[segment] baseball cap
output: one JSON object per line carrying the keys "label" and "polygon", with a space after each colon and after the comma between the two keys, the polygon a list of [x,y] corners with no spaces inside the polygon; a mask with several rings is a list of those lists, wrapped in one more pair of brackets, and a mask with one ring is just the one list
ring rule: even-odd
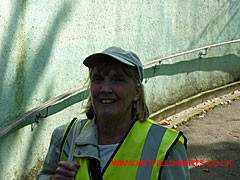
{"label": "baseball cap", "polygon": [[113,46],[106,49],[100,53],[96,53],[91,55],[86,58],[83,62],[84,65],[90,68],[96,60],[102,60],[100,59],[104,56],[108,56],[113,58],[113,59],[118,61],[129,66],[135,67],[138,73],[139,77],[142,83],[143,77],[143,69],[142,64],[139,58],[134,52],[130,51],[126,51],[118,47]]}

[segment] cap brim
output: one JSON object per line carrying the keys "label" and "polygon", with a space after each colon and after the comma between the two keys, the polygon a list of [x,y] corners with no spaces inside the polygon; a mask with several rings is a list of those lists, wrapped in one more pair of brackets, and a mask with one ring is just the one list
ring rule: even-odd
{"label": "cap brim", "polygon": [[124,64],[131,66],[136,66],[130,62],[129,62],[122,58],[114,56],[115,55],[111,55],[103,53],[96,53],[94,54],[93,54],[87,57],[83,62],[84,65],[90,68],[91,67],[93,66],[96,61],[97,60],[101,59],[105,57],[112,58]]}

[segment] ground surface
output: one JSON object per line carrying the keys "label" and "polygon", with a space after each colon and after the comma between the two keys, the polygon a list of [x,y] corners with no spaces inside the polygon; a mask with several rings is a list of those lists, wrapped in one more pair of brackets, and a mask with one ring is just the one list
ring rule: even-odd
{"label": "ground surface", "polygon": [[[186,123],[178,127],[177,129],[182,131],[188,140],[188,160],[204,160],[205,164],[209,160],[217,160],[221,165],[221,159],[224,165],[224,161],[227,160],[233,165],[231,166],[214,166],[190,167],[190,173],[191,179],[195,180],[213,180],[217,179],[222,180],[228,179],[235,180],[240,179],[240,100],[238,99],[227,105],[221,105],[208,112],[203,117],[198,116],[191,119]],[[202,171],[205,169],[207,171]]]}

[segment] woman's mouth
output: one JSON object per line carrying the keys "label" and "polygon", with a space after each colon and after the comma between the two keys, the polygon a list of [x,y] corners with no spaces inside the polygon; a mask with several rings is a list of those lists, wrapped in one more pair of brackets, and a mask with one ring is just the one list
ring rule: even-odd
{"label": "woman's mouth", "polygon": [[108,104],[115,103],[117,101],[113,99],[102,99],[101,98],[100,103],[104,104]]}

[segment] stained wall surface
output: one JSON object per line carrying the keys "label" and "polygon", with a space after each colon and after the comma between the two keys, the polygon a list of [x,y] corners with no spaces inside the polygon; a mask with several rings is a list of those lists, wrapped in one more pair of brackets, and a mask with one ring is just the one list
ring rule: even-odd
{"label": "stained wall surface", "polygon": [[[220,42],[240,39],[240,2],[236,0],[207,1],[189,0],[180,1],[174,0],[153,0],[149,1],[129,0],[114,1],[92,0],[5,0],[0,2],[0,122],[1,126],[12,121],[24,113],[48,100],[64,93],[82,86],[87,82],[88,70],[82,63],[84,58],[92,53],[101,51],[110,46],[117,46],[133,51],[139,56],[143,63],[177,53]],[[146,67],[144,82],[147,100],[151,113],[200,92],[233,82],[240,79],[240,43],[218,47],[208,50],[206,55],[199,58],[199,52],[167,60],[156,66],[155,70],[151,67]],[[84,118],[83,109],[85,100],[41,121],[38,125],[25,127],[0,139],[0,179],[32,179],[39,170],[47,150],[52,132],[54,128],[69,121],[74,117]]]}

